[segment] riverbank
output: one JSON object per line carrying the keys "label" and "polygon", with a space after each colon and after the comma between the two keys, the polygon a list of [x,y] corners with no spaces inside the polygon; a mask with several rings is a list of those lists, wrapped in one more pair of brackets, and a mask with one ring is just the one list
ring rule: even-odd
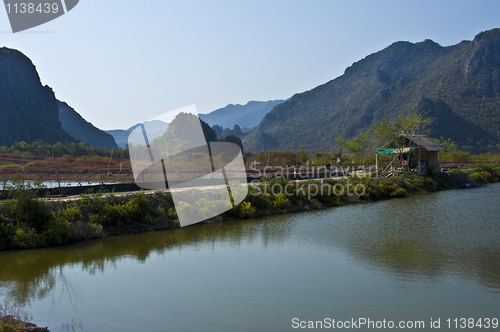
{"label": "riverbank", "polygon": [[39,327],[35,324],[19,320],[11,316],[5,316],[0,318],[0,331],[19,332],[50,332],[47,327]]}
{"label": "riverbank", "polygon": [[[181,227],[180,226],[170,192],[157,190],[153,194],[142,192],[120,195],[99,193],[90,193],[80,194],[79,199],[68,201],[55,201],[39,198],[29,185],[19,183],[11,193],[13,198],[0,202],[0,250],[35,248],[58,245],[106,236],[144,232]],[[249,186],[249,194],[242,203],[219,216],[209,219],[205,223],[221,222],[231,220],[260,217],[275,214],[321,209],[349,204],[403,197],[409,194],[420,194],[442,190],[473,187],[496,182],[500,177],[500,166],[493,164],[481,164],[466,172],[458,169],[453,169],[449,172],[439,172],[429,176],[413,173],[403,173],[389,178],[377,179],[372,177],[352,176],[343,178],[299,181],[293,181],[278,177],[270,179]],[[201,208],[218,203],[204,200],[197,208]],[[187,209],[194,208],[190,206],[182,206]]]}
{"label": "riverbank", "polygon": [[30,313],[14,304],[13,305],[6,301],[0,304],[0,332],[50,332],[47,327],[39,327],[35,324],[31,323],[33,319],[32,315]]}

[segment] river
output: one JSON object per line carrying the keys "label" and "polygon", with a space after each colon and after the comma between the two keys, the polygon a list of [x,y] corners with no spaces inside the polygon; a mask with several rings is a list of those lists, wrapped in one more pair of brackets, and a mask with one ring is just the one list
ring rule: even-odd
{"label": "river", "polygon": [[0,253],[0,299],[16,303],[30,311],[38,325],[47,326],[54,332],[62,329],[62,324],[75,322],[75,330],[97,331],[290,331],[301,322],[333,319],[345,322],[362,318],[378,321],[410,322],[423,321],[427,330],[440,319],[441,328],[447,328],[447,319],[467,318],[478,320],[500,318],[500,184],[480,188],[456,190],[308,212],[208,225],[196,225],[180,229],[102,239],[53,248]]}

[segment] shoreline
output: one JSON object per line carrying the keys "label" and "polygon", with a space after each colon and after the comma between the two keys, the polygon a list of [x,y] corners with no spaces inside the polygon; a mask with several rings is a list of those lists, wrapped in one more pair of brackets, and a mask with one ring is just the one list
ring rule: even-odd
{"label": "shoreline", "polygon": [[[69,244],[74,242],[104,237],[178,228],[180,227],[171,195],[168,191],[142,191],[122,194],[118,196],[113,193],[88,193],[75,196],[70,200],[45,200],[20,189],[13,199],[0,202],[0,250],[32,249],[50,246]],[[262,178],[263,182],[249,185],[249,195],[238,205],[220,215],[201,222],[203,224],[217,223],[225,221],[264,217],[270,215],[330,208],[343,205],[382,200],[451,189],[475,187],[497,182],[500,177],[500,166],[493,164],[478,165],[467,173],[457,170],[446,173],[439,172],[429,176],[413,173],[403,173],[387,178],[359,177],[355,175],[342,178],[327,178],[312,180],[296,181],[278,177],[269,179]],[[282,188],[280,192],[268,192],[267,188]],[[283,188],[289,189],[286,195]]]}
{"label": "shoreline", "polygon": [[33,332],[51,332],[47,327],[40,327],[33,323],[29,320],[25,320],[17,318],[11,315],[7,315],[3,316],[0,316],[0,330],[5,331]]}

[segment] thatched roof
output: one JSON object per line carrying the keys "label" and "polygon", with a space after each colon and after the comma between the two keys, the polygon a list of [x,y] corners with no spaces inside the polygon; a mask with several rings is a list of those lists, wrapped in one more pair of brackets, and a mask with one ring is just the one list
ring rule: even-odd
{"label": "thatched roof", "polygon": [[406,135],[407,143],[409,146],[411,140],[411,145],[415,147],[420,147],[426,150],[427,151],[446,151],[446,149],[441,145],[432,139],[428,137],[426,137],[422,135],[413,135],[409,137],[407,136]]}
{"label": "thatched roof", "polygon": [[[428,137],[421,135],[416,135],[406,136],[405,134],[406,143],[405,141],[405,146],[408,147],[412,146],[413,147],[420,147],[427,151],[447,151],[444,147],[432,139]],[[389,142],[380,149],[379,151],[386,149],[394,145],[393,142]]]}

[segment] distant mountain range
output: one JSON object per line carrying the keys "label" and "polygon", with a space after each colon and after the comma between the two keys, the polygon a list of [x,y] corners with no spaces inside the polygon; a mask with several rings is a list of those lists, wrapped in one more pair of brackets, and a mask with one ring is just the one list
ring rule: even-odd
{"label": "distant mountain range", "polygon": [[151,121],[147,121],[143,123],[139,123],[125,130],[120,129],[114,130],[107,130],[106,133],[112,135],[117,145],[122,148],[125,148],[128,143],[128,138],[131,132],[140,125],[144,125],[144,128],[147,133],[148,139],[152,141],[156,138],[162,136],[165,132],[168,126],[168,123],[158,120],[153,120]]}
{"label": "distant mountain range", "polygon": [[199,114],[199,117],[211,126],[218,125],[223,128],[232,128],[237,125],[244,130],[244,128],[251,128],[258,125],[265,115],[271,111],[273,107],[283,102],[285,100],[273,100],[271,101],[249,101],[246,105],[235,104],[237,105],[230,104],[223,108],[218,109],[208,114]]}
{"label": "distant mountain range", "polygon": [[[208,114],[199,114],[199,118],[209,124],[217,133],[219,137],[225,136],[231,134],[241,137],[243,132],[250,130],[250,128],[257,126],[264,116],[276,105],[283,102],[283,100],[275,100],[266,102],[258,101],[251,101],[244,105],[237,104],[237,105],[230,104],[223,108],[218,109]],[[121,129],[111,130],[105,132],[112,135],[119,147],[124,148],[128,142],[128,136],[136,127],[142,124],[146,125],[150,128],[147,135],[155,138],[160,136],[165,132],[165,128],[168,124],[158,120],[154,120],[137,124],[125,130]]]}
{"label": "distant mountain range", "polygon": [[234,135],[241,138],[242,136],[243,138],[244,134],[240,127],[237,125],[234,126],[233,129],[225,128],[223,128],[217,125],[215,125],[211,127],[215,132],[218,138],[220,138],[224,136],[233,135]]}
{"label": "distant mountain range", "polygon": [[305,149],[312,151],[328,151],[329,147],[337,145],[335,138],[351,138],[383,119],[393,120],[398,116],[419,112],[435,118],[430,136],[450,138],[463,148],[472,151],[499,151],[500,143],[500,28],[479,33],[472,41],[463,41],[455,46],[443,47],[429,39],[419,43],[397,42],[383,50],[370,55],[348,67],[343,75],[311,90],[295,95],[288,100],[274,107],[254,130],[244,138],[245,148],[252,150],[275,148],[296,150]]}

